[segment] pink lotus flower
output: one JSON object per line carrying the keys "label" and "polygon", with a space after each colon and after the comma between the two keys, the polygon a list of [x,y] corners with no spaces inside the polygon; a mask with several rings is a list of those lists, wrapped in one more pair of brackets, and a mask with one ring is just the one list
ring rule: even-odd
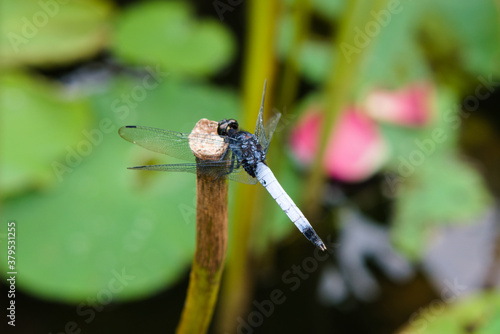
{"label": "pink lotus flower", "polygon": [[296,127],[292,131],[290,139],[290,143],[294,154],[300,162],[306,165],[312,164],[317,153],[318,147],[319,137],[321,129],[321,123],[322,115],[319,109],[313,107],[304,114]]}
{"label": "pink lotus flower", "polygon": [[[419,127],[424,126],[432,122],[433,114],[433,101],[434,89],[432,85],[427,83],[417,83],[396,91],[391,91],[376,89],[369,93],[360,107],[351,107],[343,110],[324,151],[323,163],[326,173],[330,176],[340,180],[351,182],[359,182],[375,173],[385,162],[389,155],[388,146],[379,131],[376,121],[383,121],[406,126]],[[293,132],[291,138],[291,144],[293,151],[299,160],[306,164],[312,163],[317,153],[319,136],[321,129],[322,115],[318,107],[312,107],[305,114]]]}
{"label": "pink lotus flower", "polygon": [[374,119],[400,125],[417,127],[426,125],[431,122],[433,117],[432,108],[433,87],[429,84],[423,83],[418,83],[406,87],[397,91],[391,91],[380,89],[376,89],[368,94],[363,104],[366,113]]}
{"label": "pink lotus flower", "polygon": [[[376,124],[369,118],[354,108],[348,108],[343,111],[338,121],[337,125],[328,141],[324,156],[323,163],[326,173],[330,176],[343,181],[352,182],[359,182],[371,176],[381,167],[388,157],[388,148],[379,131]],[[317,153],[322,116],[318,109],[311,108],[304,116],[292,133],[291,138],[292,150],[300,161],[307,164],[311,163]]]}

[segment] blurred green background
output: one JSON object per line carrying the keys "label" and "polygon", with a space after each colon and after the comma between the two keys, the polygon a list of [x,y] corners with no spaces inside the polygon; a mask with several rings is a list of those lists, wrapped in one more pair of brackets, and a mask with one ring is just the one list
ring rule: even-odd
{"label": "blurred green background", "polygon": [[[97,1],[1,1],[0,68],[0,185],[2,205],[0,269],[7,278],[7,223],[16,222],[16,333],[64,332],[73,321],[83,333],[174,331],[182,309],[195,242],[195,176],[126,170],[129,166],[177,162],[173,159],[139,148],[121,139],[116,132],[122,125],[144,125],[188,133],[199,119],[237,118],[248,131],[253,131],[264,81],[268,79],[266,114],[278,109],[283,115],[269,152],[269,166],[329,247],[327,260],[320,257],[261,186],[230,184],[229,246],[226,272],[211,333],[250,333],[496,333],[500,332],[500,252],[498,195],[500,191],[500,4],[492,0],[352,1],[343,0],[229,1]],[[276,289],[283,291],[287,299],[268,314],[258,307]],[[347,109],[355,109],[368,127],[352,128],[342,122]],[[322,120],[312,127],[305,119],[315,109]],[[311,152],[309,161],[302,160],[297,142],[307,142],[305,153]],[[366,172],[361,177],[347,177],[358,168]],[[357,139],[367,137],[366,149]],[[3,295],[9,288],[3,280]]]}

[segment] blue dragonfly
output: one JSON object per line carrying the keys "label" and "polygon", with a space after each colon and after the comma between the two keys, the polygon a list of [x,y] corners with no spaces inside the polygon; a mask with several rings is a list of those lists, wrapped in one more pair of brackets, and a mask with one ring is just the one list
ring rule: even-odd
{"label": "blue dragonfly", "polygon": [[[254,134],[240,129],[237,121],[233,119],[224,119],[218,122],[217,134],[184,133],[142,126],[124,126],[119,129],[119,135],[126,140],[149,150],[187,161],[189,163],[173,164],[151,165],[133,167],[129,169],[174,172],[186,172],[209,175],[214,178],[224,177],[239,182],[249,184],[261,183],[305,237],[322,250],[326,250],[326,247],[306,218],[280,184],[266,163],[266,157],[273,134],[281,117],[281,113],[276,113],[272,116],[264,128],[263,113],[266,87],[265,83],[261,103]],[[213,161],[211,157],[204,159],[197,158],[193,151],[193,143],[202,147],[209,145],[217,148],[220,152]]]}

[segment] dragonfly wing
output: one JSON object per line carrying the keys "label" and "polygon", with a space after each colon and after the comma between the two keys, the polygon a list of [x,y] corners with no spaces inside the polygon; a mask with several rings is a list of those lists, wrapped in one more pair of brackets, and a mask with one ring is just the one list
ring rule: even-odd
{"label": "dragonfly wing", "polygon": [[228,179],[241,183],[248,184],[256,184],[258,180],[255,178],[251,176],[241,167],[235,169],[229,174],[228,175]]}
{"label": "dragonfly wing", "polygon": [[236,168],[234,165],[232,168],[230,160],[222,160],[220,161],[205,161],[197,163],[175,164],[151,165],[131,167],[128,169],[174,172],[186,172],[196,174],[201,174],[208,175],[216,179],[221,178],[225,178],[242,183],[251,184],[255,184],[258,179],[251,177],[242,167]]}
{"label": "dragonfly wing", "polygon": [[206,145],[220,145],[222,136],[207,134],[193,134],[183,133],[161,129],[141,126],[126,126],[120,128],[119,131],[120,136],[126,140],[152,151],[168,155],[180,159],[188,161],[195,161],[195,158],[189,144],[190,140],[205,144]]}
{"label": "dragonfly wing", "polygon": [[266,88],[267,84],[267,80],[265,80],[264,85],[262,97],[261,104],[259,112],[257,119],[255,131],[255,134],[259,140],[262,146],[267,145],[268,145],[268,142],[266,137],[265,136],[264,126],[263,121],[263,116],[265,97]]}
{"label": "dragonfly wing", "polygon": [[217,162],[201,163],[170,164],[154,165],[147,165],[143,166],[129,167],[129,169],[140,170],[158,171],[171,172],[186,172],[195,174],[199,174],[208,175],[214,178],[214,179],[222,177],[229,174],[229,166],[223,161],[215,161]]}
{"label": "dragonfly wing", "polygon": [[267,141],[267,145],[264,147],[266,154],[267,152],[273,135],[275,131],[281,116],[281,113],[277,112],[272,115],[270,119],[266,122],[266,125],[264,130]]}
{"label": "dragonfly wing", "polygon": [[263,148],[267,153],[270,143],[271,139],[281,116],[281,113],[274,113],[272,117],[268,121],[266,126],[264,126],[263,115],[265,99],[265,95],[267,83],[267,79],[264,84],[263,93],[261,103],[261,105],[258,116],[255,130],[255,134]]}
{"label": "dragonfly wing", "polygon": [[128,169],[139,170],[159,171],[176,172],[185,172],[196,173],[197,170],[196,163],[187,163],[185,164],[171,164],[153,165],[149,165],[129,167]]}

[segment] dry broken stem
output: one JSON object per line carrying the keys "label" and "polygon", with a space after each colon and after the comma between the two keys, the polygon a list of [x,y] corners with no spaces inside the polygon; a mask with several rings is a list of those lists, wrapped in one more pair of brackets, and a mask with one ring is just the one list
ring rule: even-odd
{"label": "dry broken stem", "polygon": [[[228,187],[227,180],[220,178],[215,179],[209,175],[198,173],[197,178],[196,232],[196,249],[190,276],[190,280],[185,304],[177,330],[176,334],[195,333],[206,333],[210,324],[217,299],[221,277],[224,265],[227,242],[227,197]],[[189,145],[199,161],[208,160],[218,160],[227,148],[223,140],[219,145],[205,145],[199,141],[192,140]],[[193,137],[197,134],[216,134],[217,122],[202,119],[196,125],[192,132]]]}

